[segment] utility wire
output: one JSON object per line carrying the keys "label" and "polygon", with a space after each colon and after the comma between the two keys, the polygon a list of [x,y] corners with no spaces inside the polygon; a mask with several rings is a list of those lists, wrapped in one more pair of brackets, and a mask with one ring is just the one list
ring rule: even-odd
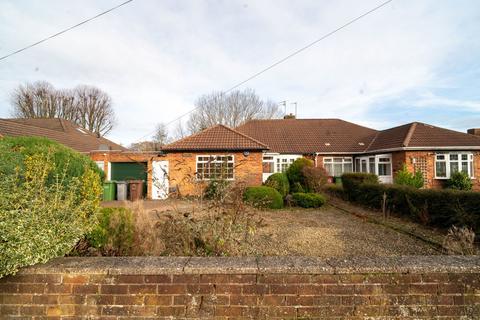
{"label": "utility wire", "polygon": [[[255,78],[268,71],[289,59],[302,52],[310,48],[318,43],[323,40],[329,37],[359,20],[368,15],[378,10],[394,0],[388,0],[360,15],[321,37],[301,48],[295,51],[288,55],[265,68],[242,81],[238,83],[224,91],[222,93],[227,93],[241,86],[247,82]],[[166,123],[165,126],[167,126],[179,120],[185,116],[193,112],[200,107],[196,107],[176,118]],[[155,130],[143,136],[136,141],[139,141],[148,136],[153,134]]]}
{"label": "utility wire", "polygon": [[65,33],[73,29],[83,25],[91,21],[111,12],[133,1],[134,0],[128,0],[118,5],[100,13],[79,23],[74,25],[54,34],[47,37],[34,43],[3,56],[0,57],[0,61],[31,48],[49,40]]}

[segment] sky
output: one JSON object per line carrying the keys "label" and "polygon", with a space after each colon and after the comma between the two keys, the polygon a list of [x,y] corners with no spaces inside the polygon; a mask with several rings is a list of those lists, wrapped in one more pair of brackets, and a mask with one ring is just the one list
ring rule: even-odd
{"label": "sky", "polygon": [[[11,117],[10,93],[19,85],[40,80],[48,81],[58,88],[71,88],[81,84],[94,85],[107,92],[112,98],[118,124],[107,137],[125,145],[148,138],[157,123],[170,121],[192,109],[197,98],[204,94],[229,88],[282,58],[380,4],[384,0],[297,0],[263,0],[249,1],[223,0],[185,1],[135,0],[129,4],[78,28],[0,62],[0,118]],[[242,86],[254,89],[261,98],[287,102],[287,112],[294,112],[293,102],[297,102],[297,118],[340,118],[377,129],[383,129],[414,121],[419,121],[460,131],[480,125],[480,0],[395,0],[389,4]],[[66,1],[0,0],[0,57],[119,4],[122,0],[88,0]]]}

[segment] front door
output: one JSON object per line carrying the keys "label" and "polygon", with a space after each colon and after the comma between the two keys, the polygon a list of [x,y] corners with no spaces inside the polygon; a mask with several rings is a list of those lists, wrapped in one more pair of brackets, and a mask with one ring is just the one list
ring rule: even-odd
{"label": "front door", "polygon": [[168,179],[169,165],[168,161],[152,161],[152,199],[167,199],[169,192],[169,183]]}

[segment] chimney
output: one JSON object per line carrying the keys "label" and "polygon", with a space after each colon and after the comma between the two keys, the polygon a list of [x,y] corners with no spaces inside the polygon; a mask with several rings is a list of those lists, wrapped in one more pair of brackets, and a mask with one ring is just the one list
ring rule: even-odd
{"label": "chimney", "polygon": [[294,114],[290,113],[291,114],[286,114],[284,117],[284,119],[296,119],[296,116]]}
{"label": "chimney", "polygon": [[480,136],[480,128],[471,128],[473,129],[468,129],[467,132],[468,134],[477,135],[475,136]]}

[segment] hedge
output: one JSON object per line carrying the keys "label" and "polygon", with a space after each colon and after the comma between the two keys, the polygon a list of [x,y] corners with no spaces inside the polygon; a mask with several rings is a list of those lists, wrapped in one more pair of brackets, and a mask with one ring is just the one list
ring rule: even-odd
{"label": "hedge", "polygon": [[325,197],[319,194],[313,193],[293,193],[292,196],[294,202],[297,206],[305,208],[317,208],[323,206],[326,202],[326,201]]}
{"label": "hedge", "polygon": [[256,207],[260,208],[264,208],[277,209],[283,208],[283,198],[279,192],[275,189],[270,187],[264,186],[257,186],[253,187],[247,187],[244,196],[244,200],[249,203]]}
{"label": "hedge", "polygon": [[376,209],[382,209],[383,197],[385,193],[386,197],[386,206],[388,210],[403,215],[412,217],[416,220],[428,225],[443,228],[448,228],[453,225],[471,227],[476,233],[480,232],[480,192],[462,191],[445,189],[441,190],[435,189],[418,189],[408,186],[383,184],[375,183],[373,178],[364,174],[356,174],[346,174],[342,176],[343,185],[345,194],[348,200]]}
{"label": "hedge", "polygon": [[289,193],[290,187],[288,178],[286,174],[284,173],[275,173],[268,177],[268,178],[265,183],[265,185],[271,187],[275,189],[284,197]]}
{"label": "hedge", "polygon": [[303,170],[304,167],[307,166],[313,167],[314,164],[313,161],[303,157],[295,160],[286,170],[286,174],[290,183],[291,191],[294,192],[302,192],[305,190],[309,191],[306,182],[305,176]]}

